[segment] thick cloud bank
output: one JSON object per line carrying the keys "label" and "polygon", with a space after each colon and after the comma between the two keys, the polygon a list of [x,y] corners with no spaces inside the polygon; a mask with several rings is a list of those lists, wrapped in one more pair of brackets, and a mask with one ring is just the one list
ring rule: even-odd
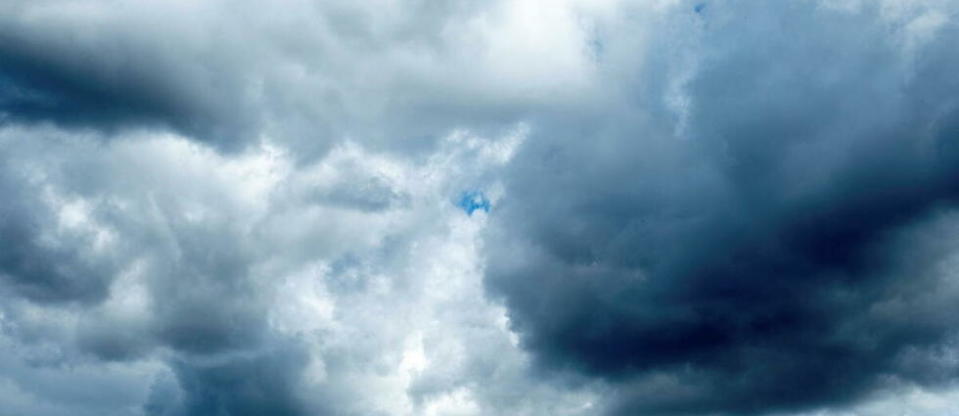
{"label": "thick cloud bank", "polygon": [[[959,375],[954,353],[959,308],[955,264],[956,201],[959,196],[959,110],[956,99],[959,56],[952,52],[959,33],[951,20],[957,9],[894,4],[836,9],[813,1],[784,5],[717,2],[697,9],[703,20],[679,33],[671,27],[653,35],[687,39],[689,58],[681,63],[673,59],[681,45],[653,41],[645,62],[627,94],[573,120],[546,120],[507,173],[509,194],[495,217],[500,228],[488,266],[490,290],[504,297],[525,345],[550,367],[571,368],[616,384],[619,414],[758,413],[846,403],[896,381],[940,386]],[[670,112],[669,95],[658,92],[682,66],[692,66],[677,93],[682,105]],[[615,52],[621,39],[608,38],[605,47]]]}
{"label": "thick cloud bank", "polygon": [[0,414],[155,416],[309,415],[944,415],[959,410],[959,113],[959,3],[953,0],[643,1],[332,1],[324,2],[45,0],[0,4]]}

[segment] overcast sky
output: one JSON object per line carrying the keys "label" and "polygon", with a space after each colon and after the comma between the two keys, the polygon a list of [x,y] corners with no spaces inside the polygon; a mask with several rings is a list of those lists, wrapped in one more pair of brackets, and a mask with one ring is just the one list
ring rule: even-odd
{"label": "overcast sky", "polygon": [[959,413],[959,0],[370,0],[290,1],[214,0],[8,0],[0,2],[0,415],[71,416],[562,416],[887,416],[941,416]]}

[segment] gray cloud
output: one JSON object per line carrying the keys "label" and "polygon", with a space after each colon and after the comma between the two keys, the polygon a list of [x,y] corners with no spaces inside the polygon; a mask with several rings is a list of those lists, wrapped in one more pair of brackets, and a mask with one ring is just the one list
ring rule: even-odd
{"label": "gray cloud", "polygon": [[[13,268],[5,269],[1,339],[12,369],[3,375],[2,408],[33,414],[205,415],[210,414],[441,414],[464,412],[573,414],[591,396],[587,390],[571,392],[550,382],[533,383],[524,353],[512,343],[502,309],[482,298],[479,235],[485,215],[468,216],[450,201],[462,188],[490,186],[489,167],[501,164],[526,131],[520,127],[502,138],[487,139],[453,132],[424,164],[345,142],[315,162],[305,164],[271,146],[227,156],[180,136],[145,131],[110,140],[49,127],[8,126],[0,137],[9,160],[0,176],[26,197],[17,199],[17,220],[38,215],[44,220],[32,221],[34,236],[49,235],[77,253],[58,258],[42,247],[4,236],[13,259],[38,258],[50,267],[63,267],[73,274],[54,276],[98,297],[62,296],[63,286]],[[57,394],[88,376],[82,396]],[[78,366],[86,372],[58,383],[56,375]],[[94,392],[124,382],[128,387],[98,397]],[[78,269],[72,263],[81,261],[110,267]],[[340,188],[352,193],[353,199],[332,198]],[[364,200],[381,200],[385,194],[391,202],[371,207]],[[31,291],[20,290],[20,283],[29,282]]]}
{"label": "gray cloud", "polygon": [[222,150],[236,151],[267,136],[280,143],[295,145],[298,157],[316,157],[344,138],[361,137],[364,142],[406,152],[412,149],[426,150],[452,127],[496,128],[519,119],[515,111],[530,101],[528,97],[491,95],[473,100],[484,85],[499,89],[512,80],[499,74],[500,56],[478,57],[462,47],[486,48],[484,20],[496,25],[496,3],[457,1],[441,5],[416,1],[382,7],[351,2],[294,2],[282,8],[265,7],[255,2],[214,2],[203,4],[148,2],[135,6],[111,1],[84,5],[61,1],[5,5],[0,32],[0,113],[7,122],[53,122],[60,126],[116,133],[138,128],[171,129]]}
{"label": "gray cloud", "polygon": [[[813,2],[782,5],[723,2],[702,9],[703,20],[652,43],[640,77],[630,101],[612,101],[600,108],[617,108],[559,123],[549,118],[512,164],[506,197],[496,217],[500,231],[493,234],[488,288],[504,298],[527,347],[548,367],[571,368],[618,384],[616,414],[751,414],[845,404],[895,379],[927,384],[952,383],[956,374],[955,362],[935,358],[942,349],[951,349],[955,338],[955,292],[947,289],[955,271],[940,268],[950,260],[952,242],[919,238],[903,244],[903,235],[943,224],[933,219],[952,211],[957,195],[952,148],[955,100],[941,91],[957,91],[951,74],[959,68],[947,51],[958,36],[949,22],[934,31],[916,22],[936,16],[934,7],[894,16],[876,4],[841,11]],[[699,56],[691,62],[671,51],[672,39],[684,39]],[[672,24],[689,23],[691,10],[662,17]],[[683,63],[694,65],[690,73],[677,70]],[[607,49],[615,49],[618,39],[608,39]]]}
{"label": "gray cloud", "polygon": [[[956,241],[956,114],[955,1],[801,1],[797,3],[565,1],[545,7],[534,1],[295,2],[268,7],[256,2],[74,2],[50,0],[0,5],[0,263],[0,413],[48,415],[356,415],[828,414],[948,413],[955,391]],[[456,203],[473,191],[491,206],[467,214]]]}

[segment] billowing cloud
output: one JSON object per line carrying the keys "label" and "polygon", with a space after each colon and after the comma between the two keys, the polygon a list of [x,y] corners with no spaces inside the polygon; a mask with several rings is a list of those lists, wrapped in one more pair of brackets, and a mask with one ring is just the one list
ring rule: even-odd
{"label": "billowing cloud", "polygon": [[[845,404],[891,383],[951,384],[958,369],[951,352],[956,342],[954,243],[950,237],[958,188],[954,146],[958,60],[949,51],[958,34],[947,18],[954,4],[918,4],[891,11],[898,4],[862,5],[842,10],[812,1],[785,5],[715,2],[695,11],[671,10],[651,20],[667,41],[651,40],[635,81],[614,79],[634,88],[623,101],[618,96],[572,122],[548,120],[516,158],[509,173],[508,192],[495,217],[499,227],[488,266],[490,290],[504,298],[524,343],[546,366],[573,369],[615,383],[617,414],[758,413]],[[606,48],[615,51],[620,38],[607,38]]]}
{"label": "billowing cloud", "polygon": [[136,127],[170,128],[222,150],[237,150],[265,135],[298,148],[298,154],[315,156],[346,137],[396,149],[422,148],[453,128],[497,129],[518,121],[529,108],[549,105],[554,94],[583,86],[589,71],[589,61],[579,51],[583,29],[567,6],[546,13],[542,22],[531,26],[527,20],[541,12],[535,3],[455,1],[439,5],[428,2],[324,2],[296,1],[274,8],[258,2],[141,2],[109,1],[90,3],[57,0],[4,5],[0,26],[0,113],[6,119],[21,122],[52,121],[65,127],[88,128],[110,132]]}
{"label": "billowing cloud", "polygon": [[944,414],[955,410],[959,300],[957,228],[959,101],[955,0],[803,0],[787,4],[734,1],[428,1],[158,2],[48,0],[0,5],[0,369],[0,414],[189,416],[224,415],[815,415]]}

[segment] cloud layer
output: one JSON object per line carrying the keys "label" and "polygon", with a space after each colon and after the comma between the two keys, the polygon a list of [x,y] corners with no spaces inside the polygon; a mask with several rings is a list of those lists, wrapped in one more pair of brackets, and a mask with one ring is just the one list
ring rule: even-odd
{"label": "cloud layer", "polygon": [[802,0],[787,4],[746,1],[461,1],[291,2],[270,7],[260,2],[44,1],[0,5],[0,300],[0,413],[47,415],[758,415],[928,415],[954,412],[957,373],[959,178],[959,72],[957,2],[950,0]]}

